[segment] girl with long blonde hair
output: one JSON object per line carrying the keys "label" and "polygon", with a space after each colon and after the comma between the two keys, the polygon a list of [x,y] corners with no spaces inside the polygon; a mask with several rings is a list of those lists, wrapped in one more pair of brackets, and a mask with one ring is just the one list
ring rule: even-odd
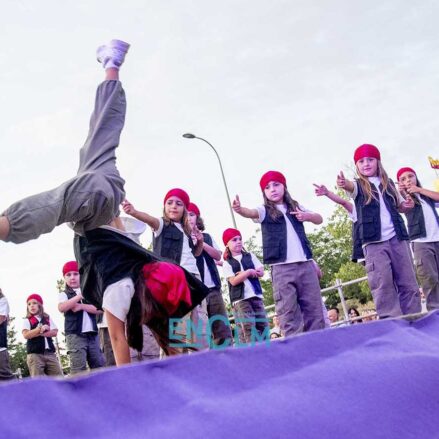
{"label": "girl with long blonde hair", "polygon": [[364,251],[368,280],[379,318],[394,317],[404,314],[416,313],[421,311],[420,295],[413,267],[413,263],[408,244],[409,237],[400,212],[409,212],[414,206],[413,200],[409,197],[406,201],[398,192],[394,183],[388,176],[382,165],[380,152],[376,146],[369,144],[364,144],[355,149],[354,160],[358,177],[353,181],[346,179],[341,171],[337,178],[337,185],[345,190],[354,200],[358,218],[358,231],[354,245],[361,245]]}

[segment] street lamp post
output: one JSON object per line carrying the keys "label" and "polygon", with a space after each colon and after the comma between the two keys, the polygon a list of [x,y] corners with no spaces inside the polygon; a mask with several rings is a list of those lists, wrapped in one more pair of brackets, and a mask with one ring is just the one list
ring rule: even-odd
{"label": "street lamp post", "polygon": [[185,133],[182,137],[189,139],[198,139],[208,144],[212,149],[216,155],[219,164],[222,177],[225,190],[226,191],[227,199],[231,215],[234,228],[237,228],[234,214],[233,210],[231,206],[231,202],[229,192],[227,186],[223,169],[220,157],[218,153],[211,143],[209,142],[205,139],[198,137],[193,134],[189,133]]}

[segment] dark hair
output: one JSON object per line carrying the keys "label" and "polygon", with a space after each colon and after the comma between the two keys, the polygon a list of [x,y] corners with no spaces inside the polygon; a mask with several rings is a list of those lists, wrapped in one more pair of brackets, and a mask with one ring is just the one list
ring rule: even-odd
{"label": "dark hair", "polygon": [[[174,355],[180,353],[181,349],[169,346],[170,342],[169,337],[169,317],[168,313],[160,303],[153,297],[151,292],[145,283],[144,273],[141,269],[136,277],[135,290],[127,317],[127,341],[129,346],[140,352],[143,350],[143,324],[147,325],[153,334],[160,347],[162,348],[166,355]],[[184,339],[182,342],[188,344]]]}
{"label": "dark hair", "polygon": [[[349,313],[350,315],[351,311],[355,311],[354,312],[357,317],[360,317],[360,314],[356,307],[350,307],[348,311],[348,315]],[[362,319],[357,319],[359,320],[356,320],[350,323],[362,323]]]}
{"label": "dark hair", "polygon": [[353,311],[354,311],[357,317],[360,317],[360,314],[358,310],[356,309],[358,308],[352,307],[350,309],[349,307],[348,314],[350,314],[352,310]]}
{"label": "dark hair", "polygon": [[[418,197],[413,193],[414,194],[409,194],[410,198],[414,201],[415,204],[421,204],[421,203]],[[416,180],[416,185],[421,188],[423,187],[417,176],[416,172],[415,174]]]}
{"label": "dark hair", "polygon": [[338,313],[336,314],[339,315],[339,311],[337,307],[333,306],[335,307],[332,307],[328,310],[331,311],[329,310],[334,310]]}
{"label": "dark hair", "polygon": [[[277,209],[275,203],[269,200],[266,196],[264,190],[263,193],[264,204],[267,208],[269,216],[274,220],[278,220],[283,216],[282,212]],[[292,198],[287,189],[286,185],[284,185],[284,192],[283,201],[287,206],[287,210],[292,211],[290,210],[295,210],[299,209],[299,205],[297,201]]]}
{"label": "dark hair", "polygon": [[199,231],[200,230],[202,233],[205,229],[204,220],[199,216],[197,216],[196,225]]}

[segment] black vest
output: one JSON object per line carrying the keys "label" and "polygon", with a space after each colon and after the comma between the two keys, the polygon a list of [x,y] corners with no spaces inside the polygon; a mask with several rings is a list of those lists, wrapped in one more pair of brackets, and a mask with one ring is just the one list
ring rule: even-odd
{"label": "black vest", "polygon": [[[70,310],[64,313],[65,319],[65,323],[64,327],[66,335],[74,334],[78,335],[82,335],[83,311],[74,312]],[[65,293],[67,296],[68,300],[76,296],[76,292],[70,287],[66,286]],[[98,332],[96,320],[96,316],[93,314],[87,313],[91,319],[93,327],[93,332],[97,333]]]}
{"label": "black vest", "polygon": [[[98,228],[85,232],[85,236],[75,235],[74,241],[75,257],[79,264],[81,279],[81,291],[87,302],[92,304],[101,310],[104,291],[110,285],[124,278],[129,277],[136,283],[145,264],[151,263],[163,260],[145,249],[135,242],[119,233],[109,230]],[[191,292],[191,306],[182,301],[171,317],[183,317],[204,299],[210,293],[202,282],[189,273],[183,268],[188,286]]]}
{"label": "black vest", "polygon": [[[45,339],[47,339],[50,352],[55,352],[55,348],[51,337],[38,336],[31,339],[28,339],[26,345],[28,354],[44,354],[45,350]],[[39,323],[35,317],[33,323],[29,318],[30,326],[30,330],[35,329]],[[44,325],[45,324],[49,325],[49,319],[43,317],[40,323]]]}
{"label": "black vest", "polygon": [[358,220],[352,224],[352,237],[353,251],[352,256],[351,258],[352,262],[356,262],[361,259],[364,259],[364,254],[362,246],[361,241],[357,238],[359,233],[359,224]]}
{"label": "black vest", "polygon": [[4,322],[0,324],[0,348],[7,348],[7,320],[4,321]]}
{"label": "black vest", "polygon": [[[200,255],[196,257],[196,261],[201,277],[204,283],[204,266],[205,268],[204,261],[205,261],[213,282],[214,282],[216,288],[221,288],[221,282],[218,270],[214,259],[204,250]],[[213,246],[213,242],[211,237],[208,233],[203,233],[204,241],[207,245]]]}
{"label": "black vest", "polygon": [[[408,225],[409,239],[413,240],[426,237],[427,233],[425,225],[425,220],[421,204],[415,203],[415,207],[406,214]],[[438,225],[439,227],[439,217],[435,207],[435,201],[430,198],[423,195],[419,196],[430,206],[434,213]]]}
{"label": "black vest", "polygon": [[[358,192],[355,201],[355,206],[357,211],[358,221],[358,232],[354,246],[363,245],[372,242],[381,241],[381,227],[380,210],[379,193],[372,182],[371,186],[374,196],[369,204],[366,204],[366,197],[359,182],[357,181]],[[395,231],[398,240],[407,240],[408,236],[406,228],[401,215],[399,214],[393,198],[386,192],[382,194],[385,205],[390,214]],[[389,184],[394,187],[393,183],[390,179]],[[381,183],[379,189],[382,190]]]}
{"label": "black vest", "polygon": [[[287,225],[284,215],[275,220],[270,217],[266,206],[266,214],[261,226],[263,242],[263,254],[264,264],[272,264],[284,262],[287,256]],[[299,221],[287,211],[286,215],[293,227],[300,240],[304,252],[307,259],[312,259],[312,253],[309,241],[306,236],[303,223]]]}
{"label": "black vest", "polygon": [[[235,259],[233,257],[229,257],[227,261],[231,266],[233,271],[235,274],[243,270],[251,269],[255,269],[250,253],[243,253],[241,264]],[[241,282],[240,284],[233,286],[228,282],[230,300],[231,304],[238,300],[242,299],[244,296],[244,282]],[[258,278],[248,278],[251,284],[254,291],[257,295],[263,295],[261,285]]]}
{"label": "black vest", "polygon": [[153,241],[153,252],[157,255],[166,258],[175,263],[180,264],[183,246],[183,239],[187,238],[192,251],[194,250],[194,245],[191,238],[187,236],[175,226],[172,221],[168,224],[164,223],[161,234],[157,237],[154,236]]}

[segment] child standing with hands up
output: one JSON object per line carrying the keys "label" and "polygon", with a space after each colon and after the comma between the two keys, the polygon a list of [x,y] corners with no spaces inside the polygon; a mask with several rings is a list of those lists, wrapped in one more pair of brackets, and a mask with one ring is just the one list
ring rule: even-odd
{"label": "child standing with hands up", "polygon": [[322,308],[319,282],[312,258],[312,251],[304,229],[303,222],[308,221],[318,225],[323,221],[320,215],[307,210],[291,197],[287,189],[286,179],[282,173],[275,171],[269,171],[263,175],[260,181],[260,186],[263,196],[264,204],[254,209],[242,207],[238,195],[233,202],[233,209],[243,217],[250,218],[261,224],[263,244],[263,253],[264,263],[272,266],[273,293],[276,313],[279,317],[280,327],[285,336],[294,335],[302,330],[307,331],[325,328],[325,323]]}
{"label": "child standing with hands up", "polygon": [[439,309],[439,217],[436,209],[436,205],[439,201],[439,193],[423,188],[419,181],[416,172],[411,168],[405,167],[398,170],[397,177],[401,194],[408,193],[414,202],[414,208],[407,213],[408,231],[413,248],[416,272],[427,301],[427,310]]}
{"label": "child standing with hands up", "polygon": [[353,181],[347,180],[341,172],[336,179],[338,187],[343,188],[353,198],[358,218],[358,225],[357,244],[362,245],[365,255],[367,276],[378,314],[381,318],[392,317],[421,311],[420,297],[407,240],[408,234],[402,218],[399,212],[407,212],[415,205],[411,199],[404,200],[397,190],[393,182],[387,175],[382,165],[380,152],[376,146],[369,144],[363,144],[356,149],[354,157],[358,178]]}
{"label": "child standing with hands up", "polygon": [[38,294],[32,294],[26,299],[27,307],[27,313],[26,317],[23,321],[23,328],[22,332],[23,336],[27,341],[26,345],[27,349],[27,363],[31,377],[42,375],[62,375],[62,371],[58,360],[55,353],[55,347],[51,337],[56,337],[58,330],[55,324],[49,316],[44,311],[42,297]]}
{"label": "child standing with hands up", "polygon": [[228,283],[229,289],[230,299],[236,318],[236,324],[241,327],[243,339],[245,343],[252,344],[258,340],[267,339],[269,336],[269,329],[263,301],[263,293],[259,280],[264,274],[264,267],[255,255],[244,250],[240,231],[236,229],[231,228],[224,230],[223,237],[223,242],[226,247],[224,255],[223,273]]}
{"label": "child standing with hands up", "polygon": [[[132,204],[126,199],[122,204],[123,210],[128,214],[141,221],[147,224],[152,228],[154,236],[153,241],[153,251],[156,255],[167,259],[179,265],[184,268],[190,273],[201,280],[196,258],[203,252],[203,234],[199,231],[197,227],[191,227],[188,220],[188,209],[190,202],[189,196],[183,189],[177,188],[173,188],[166,193],[164,200],[163,217],[159,218],[150,215],[144,212],[136,210]],[[194,308],[191,313],[191,319],[196,327],[201,324],[203,330],[203,334],[200,339],[196,337],[191,341],[200,348],[208,348],[208,343],[206,338],[207,312],[205,299],[201,304]]]}

